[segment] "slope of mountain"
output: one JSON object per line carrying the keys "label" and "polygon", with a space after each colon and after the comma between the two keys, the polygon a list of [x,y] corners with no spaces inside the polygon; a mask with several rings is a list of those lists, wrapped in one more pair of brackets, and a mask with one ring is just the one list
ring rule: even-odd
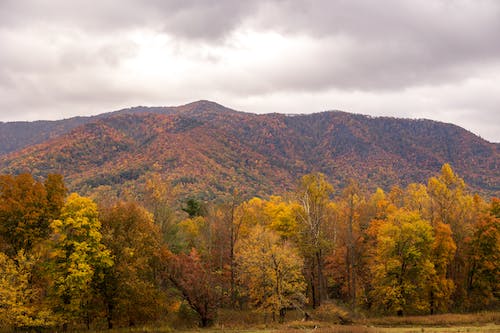
{"label": "slope of mountain", "polygon": [[216,103],[208,101],[200,101],[177,107],[147,107],[139,106],[87,117],[75,117],[66,119],[51,121],[39,121],[29,122],[25,121],[13,122],[0,122],[0,156],[26,147],[31,145],[38,144],[50,139],[66,133],[75,128],[82,125],[115,115],[126,114],[139,114],[148,113],[167,114],[182,113],[194,115],[202,113],[211,113],[219,111],[236,112]]}
{"label": "slope of mountain", "polygon": [[424,182],[439,171],[442,164],[449,162],[474,190],[491,195],[500,196],[499,144],[490,143],[457,126],[426,120],[414,120],[387,118],[374,118],[341,112],[325,112],[307,115],[288,116],[281,114],[258,115],[233,111],[215,103],[201,101],[174,108],[133,108],[97,116],[61,135],[0,157],[0,172],[16,173],[27,171],[39,175],[56,172],[64,174],[70,188],[84,193],[94,191],[99,185],[109,185],[116,188],[133,187],[145,182],[152,174],[161,174],[177,188],[182,195],[198,195],[207,199],[229,192],[236,187],[248,195],[264,195],[283,192],[292,189],[301,175],[314,171],[324,172],[339,190],[349,178],[356,178],[370,187],[381,186],[387,189],[396,184],[405,185],[411,182]]}

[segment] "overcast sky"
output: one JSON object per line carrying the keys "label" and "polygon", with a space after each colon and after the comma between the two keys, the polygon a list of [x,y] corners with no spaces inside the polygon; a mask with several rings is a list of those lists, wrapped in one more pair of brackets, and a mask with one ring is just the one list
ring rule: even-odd
{"label": "overcast sky", "polygon": [[309,113],[335,109],[362,114],[431,119],[455,123],[491,141],[500,142],[500,1],[494,0],[287,0],[279,1],[199,0],[0,0],[0,121],[54,119],[101,113],[137,105],[170,106],[208,99],[238,110],[259,113]]}

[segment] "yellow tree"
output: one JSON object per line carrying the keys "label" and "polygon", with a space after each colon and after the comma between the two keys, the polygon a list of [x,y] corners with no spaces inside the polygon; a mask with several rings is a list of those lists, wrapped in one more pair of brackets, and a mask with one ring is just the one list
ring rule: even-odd
{"label": "yellow tree", "polygon": [[430,199],[429,195],[427,191],[427,187],[422,184],[412,183],[408,185],[403,194],[403,206],[409,210],[417,211],[422,217],[428,219],[432,219],[430,209]]}
{"label": "yellow tree", "polygon": [[328,182],[323,174],[319,173],[305,175],[300,181],[296,195],[300,206],[297,210],[297,222],[300,235],[300,247],[305,260],[305,269],[309,286],[313,307],[317,307],[326,296],[326,283],[323,270],[324,268],[324,252],[326,244],[324,236],[324,229],[330,215],[329,204],[330,197],[333,192],[333,186]]}
{"label": "yellow tree", "polygon": [[35,256],[26,254],[23,249],[12,259],[0,252],[0,326],[17,329],[39,330],[43,328],[54,327],[57,323],[57,317],[44,302],[42,296],[43,290],[33,285],[33,272],[38,260]]}
{"label": "yellow tree", "polygon": [[102,243],[111,251],[114,261],[114,265],[104,270],[104,277],[98,287],[103,296],[103,301],[106,306],[106,317],[108,324],[108,328],[113,328],[113,324],[125,324],[130,326],[148,321],[157,319],[162,308],[161,297],[155,278],[155,271],[158,267],[160,243],[160,229],[154,223],[152,214],[134,202],[117,202],[115,205],[100,208],[100,220],[102,224]]}
{"label": "yellow tree", "polygon": [[101,225],[98,219],[97,205],[91,200],[74,193],[68,197],[64,206],[61,211],[61,216],[59,220],[55,220],[51,223],[53,244],[51,253],[52,261],[53,289],[55,297],[54,306],[63,317],[65,327],[76,320],[84,318],[88,326],[91,318],[88,312],[88,306],[92,296],[92,283],[98,283],[103,276],[103,270],[111,266],[113,262],[109,250],[102,244]]}
{"label": "yellow tree", "polygon": [[206,256],[210,255],[211,241],[211,232],[209,223],[208,219],[202,216],[196,216],[184,219],[178,223],[178,229],[179,239],[183,239],[184,247],[187,248],[191,248],[196,247],[199,253]]}
{"label": "yellow tree", "polygon": [[148,177],[144,186],[141,203],[153,214],[155,224],[158,225],[161,231],[163,243],[169,244],[169,246],[172,250],[179,251],[183,249],[184,245],[179,237],[177,221],[180,216],[177,216],[172,208],[173,203],[178,193],[176,188],[170,187],[169,182],[157,173],[151,173]]}
{"label": "yellow tree", "polygon": [[304,294],[306,286],[302,273],[303,261],[297,249],[292,246],[289,242],[281,240],[279,236],[274,232],[257,225],[252,230],[247,238],[242,239],[237,249],[236,255],[239,271],[239,278],[242,284],[246,287],[248,295],[252,302],[258,309],[272,313],[274,320],[278,315],[280,323],[284,321],[287,308],[293,307],[300,309],[306,300]]}
{"label": "yellow tree", "polygon": [[428,180],[427,190],[430,200],[430,220],[433,226],[442,223],[450,225],[454,241],[457,247],[454,258],[449,266],[448,274],[453,280],[455,285],[454,300],[457,304],[462,304],[467,294],[466,289],[467,282],[466,251],[465,245],[466,240],[470,235],[471,226],[478,217],[482,205],[478,197],[475,198],[467,193],[464,181],[454,172],[449,164],[444,164],[439,175]]}
{"label": "yellow tree", "polygon": [[284,201],[282,197],[278,196],[271,196],[264,204],[263,211],[268,220],[268,227],[276,232],[284,239],[295,239],[297,235],[297,221],[295,217],[295,213],[297,210],[296,204],[291,203]]}
{"label": "yellow tree", "polygon": [[464,181],[456,175],[449,164],[444,164],[442,168],[439,176],[430,178],[428,182],[428,192],[431,199],[431,214],[432,222],[439,221],[451,225],[452,229],[459,228],[458,224],[461,222],[460,217],[464,214],[463,210],[467,208],[461,206],[466,187]]}
{"label": "yellow tree", "polygon": [[440,222],[435,225],[434,230],[435,238],[432,247],[432,260],[435,268],[434,275],[431,277],[429,285],[430,290],[429,301],[430,313],[443,312],[448,310],[451,303],[451,297],[455,287],[453,280],[448,275],[449,267],[454,257],[456,249],[456,245],[452,237],[451,227],[447,224],[441,223]]}
{"label": "yellow tree", "polygon": [[377,240],[377,252],[372,266],[373,280],[373,296],[374,302],[382,311],[402,315],[409,312],[427,312],[429,307],[428,296],[428,284],[434,273],[434,267],[432,263],[432,247],[434,239],[430,223],[424,220],[415,212],[410,212],[400,209],[389,217],[378,229]]}
{"label": "yellow tree", "polygon": [[358,184],[351,180],[348,186],[344,189],[342,197],[341,221],[343,221],[345,233],[343,237],[346,251],[345,260],[347,276],[347,292],[350,299],[351,306],[354,310],[356,304],[357,280],[359,275],[357,271],[360,267],[359,241],[361,238],[361,233],[359,219],[359,207],[362,203],[362,199],[359,192],[360,192]]}
{"label": "yellow tree", "polygon": [[352,183],[343,192],[342,197],[336,202],[335,209],[339,233],[338,241],[332,240],[333,244],[338,244],[329,257],[330,278],[335,289],[330,289],[353,307],[361,303],[370,306],[370,295],[372,275],[370,271],[370,265],[372,260],[376,236],[376,220],[384,220],[395,208],[389,201],[383,190],[379,188],[368,198],[364,197],[356,184]]}
{"label": "yellow tree", "polygon": [[467,283],[466,287],[467,293],[467,308],[472,309],[477,309],[496,302],[500,299],[500,200],[493,197],[489,210],[482,213],[472,227],[472,235],[467,240]]}

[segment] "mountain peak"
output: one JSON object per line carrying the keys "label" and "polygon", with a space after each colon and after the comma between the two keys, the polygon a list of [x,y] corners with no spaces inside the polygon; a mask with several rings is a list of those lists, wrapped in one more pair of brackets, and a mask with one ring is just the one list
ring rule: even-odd
{"label": "mountain peak", "polygon": [[236,113],[237,111],[233,110],[215,102],[207,100],[200,100],[183,105],[171,108],[184,113],[191,113],[195,114],[208,112],[212,113],[217,111],[217,113],[222,112]]}

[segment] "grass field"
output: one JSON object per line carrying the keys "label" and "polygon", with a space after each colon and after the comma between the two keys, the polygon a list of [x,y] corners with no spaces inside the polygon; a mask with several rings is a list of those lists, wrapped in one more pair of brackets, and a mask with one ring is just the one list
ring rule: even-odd
{"label": "grass field", "polygon": [[346,325],[338,325],[338,316],[332,311],[327,311],[330,317],[325,314],[319,316],[322,320],[303,322],[297,313],[289,313],[287,322],[283,324],[276,324],[262,314],[250,312],[225,311],[220,314],[218,322],[211,328],[205,329],[190,327],[175,327],[159,325],[155,327],[150,326],[111,330],[94,331],[90,333],[123,333],[127,332],[146,333],[170,333],[174,332],[193,333],[235,333],[239,332],[250,333],[359,333],[424,333],[477,332],[500,333],[500,312],[487,312],[471,314],[447,314],[428,316],[389,317],[365,318],[354,319],[352,324]]}
{"label": "grass field", "polygon": [[[287,316],[287,321],[283,324],[276,324],[270,317],[263,314],[250,311],[240,311],[224,310],[220,312],[217,321],[212,328],[202,329],[196,328],[194,318],[186,318],[185,322],[180,321],[176,322],[171,321],[148,326],[108,330],[74,331],[69,329],[68,333],[170,333],[174,332],[191,333],[310,333],[424,333],[476,332],[480,333],[484,332],[491,333],[496,332],[500,333],[500,312],[486,312],[470,314],[447,314],[428,316],[384,317],[364,318],[360,316],[356,318],[347,318],[350,323],[346,325],[339,325],[339,318],[350,316],[345,312],[333,306],[312,313],[315,320],[311,321],[302,321],[299,313],[290,312]],[[0,333],[9,332],[5,330],[0,329]]]}
{"label": "grass field", "polygon": [[218,328],[187,330],[178,330],[166,327],[164,328],[157,328],[149,327],[130,329],[122,329],[107,331],[93,331],[96,332],[123,333],[127,332],[146,333],[170,333],[174,332],[189,333],[279,333],[359,333],[424,333],[422,332],[431,333],[472,332],[482,333],[485,332],[491,333],[500,332],[500,325],[491,323],[479,326],[472,326],[468,325],[464,326],[436,327],[430,326],[420,327],[422,326],[402,327],[375,327],[355,325],[320,327],[287,328],[287,327],[280,328],[228,329]]}

